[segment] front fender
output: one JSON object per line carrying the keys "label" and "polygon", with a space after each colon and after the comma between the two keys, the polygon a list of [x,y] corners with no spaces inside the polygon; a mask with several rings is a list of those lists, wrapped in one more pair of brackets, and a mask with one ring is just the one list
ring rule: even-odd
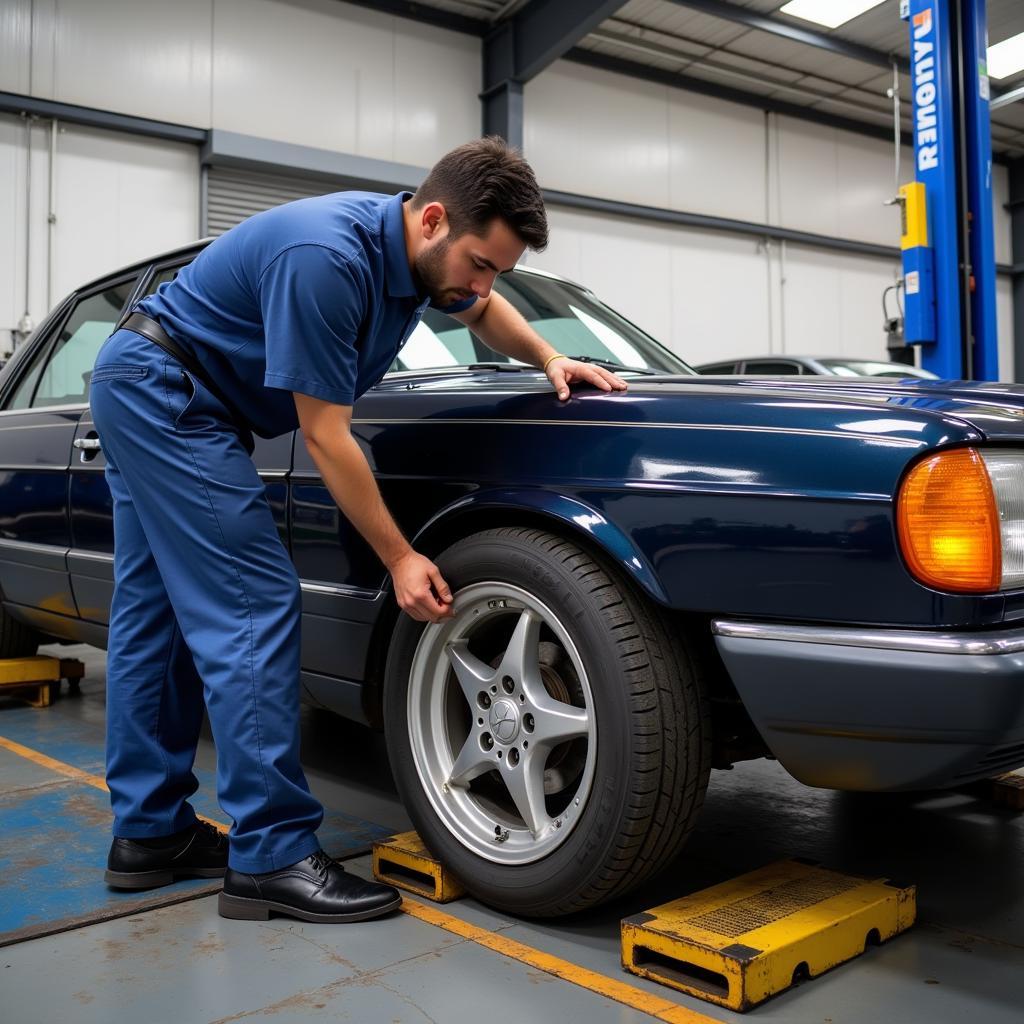
{"label": "front fender", "polygon": [[437,512],[420,530],[413,542],[415,549],[433,549],[440,538],[449,538],[454,533],[471,532],[474,522],[480,523],[480,528],[487,528],[508,513],[508,520],[513,522],[515,513],[527,513],[534,522],[546,520],[560,533],[574,535],[588,542],[587,547],[600,549],[608,559],[657,603],[667,606],[668,597],[647,560],[626,535],[594,508],[576,499],[541,489],[524,488],[482,490],[463,497]]}

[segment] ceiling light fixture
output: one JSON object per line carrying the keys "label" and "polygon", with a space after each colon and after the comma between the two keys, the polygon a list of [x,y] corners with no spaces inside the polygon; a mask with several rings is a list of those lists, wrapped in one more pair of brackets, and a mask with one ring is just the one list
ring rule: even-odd
{"label": "ceiling light fixture", "polygon": [[792,0],[780,8],[780,12],[786,14],[831,28],[835,28],[849,21],[863,13],[881,4],[885,0]]}
{"label": "ceiling light fixture", "polygon": [[987,56],[988,64],[988,75],[995,79],[1003,79],[1024,69],[1024,32],[989,47]]}

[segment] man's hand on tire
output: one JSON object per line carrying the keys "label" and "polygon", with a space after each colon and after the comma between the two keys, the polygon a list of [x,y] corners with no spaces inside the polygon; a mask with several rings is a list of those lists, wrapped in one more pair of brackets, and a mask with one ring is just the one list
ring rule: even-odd
{"label": "man's hand on tire", "polygon": [[389,567],[398,606],[414,620],[435,623],[451,618],[454,614],[452,593],[436,565],[427,558],[411,549]]}

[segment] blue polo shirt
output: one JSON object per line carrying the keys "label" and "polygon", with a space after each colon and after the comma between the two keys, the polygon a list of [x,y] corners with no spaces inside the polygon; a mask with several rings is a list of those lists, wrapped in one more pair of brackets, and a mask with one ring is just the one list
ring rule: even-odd
{"label": "blue polo shirt", "polygon": [[[430,302],[417,294],[406,252],[402,205],[409,192],[392,196],[359,192],[342,192],[293,202],[253,216],[214,240],[177,277],[140,302],[136,308],[157,320],[171,338],[197,358],[226,396],[260,436],[274,437],[298,427],[292,391],[347,406],[381,379]],[[444,308],[444,312],[458,312],[472,305],[476,297]]]}

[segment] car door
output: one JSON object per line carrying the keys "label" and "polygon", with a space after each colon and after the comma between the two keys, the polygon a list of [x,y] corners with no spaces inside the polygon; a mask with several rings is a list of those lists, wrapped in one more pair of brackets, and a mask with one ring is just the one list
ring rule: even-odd
{"label": "car door", "polygon": [[138,273],[132,272],[71,296],[31,343],[31,351],[19,361],[16,377],[7,383],[0,412],[0,584],[6,602],[31,610],[40,627],[62,633],[59,617],[78,617],[68,574],[67,555],[71,540],[68,512],[68,475],[73,439],[88,400],[88,381],[96,354],[117,320],[135,287]]}
{"label": "car door", "polygon": [[[70,512],[70,548],[67,559],[71,586],[81,618],[102,627],[108,624],[114,583],[113,564],[114,541],[112,499],[104,477],[105,463],[100,439],[87,407],[78,422],[74,438],[75,452],[71,460],[68,504]],[[292,438],[290,434],[269,440],[257,438],[253,459],[266,486],[267,497],[282,540],[287,545],[288,494],[287,477],[291,466]],[[153,266],[144,274],[133,302],[155,291],[162,284],[171,280],[195,256],[194,251],[189,256]]]}

